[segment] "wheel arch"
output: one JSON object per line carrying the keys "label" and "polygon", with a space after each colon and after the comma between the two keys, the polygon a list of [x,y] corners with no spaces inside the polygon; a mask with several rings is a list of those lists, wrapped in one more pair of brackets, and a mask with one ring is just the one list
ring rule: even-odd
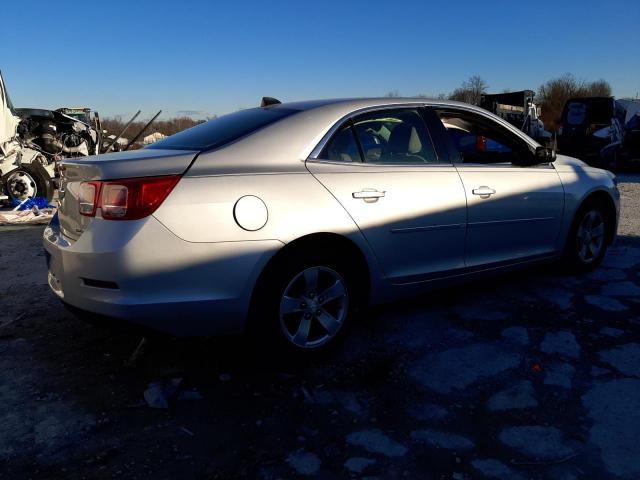
{"label": "wheel arch", "polygon": [[27,173],[36,184],[36,196],[45,198],[49,203],[53,199],[55,187],[54,180],[48,170],[38,161],[34,161],[30,162],[25,162],[0,177],[0,184],[10,197],[11,196],[8,190],[8,179],[13,175],[21,171]]}
{"label": "wheel arch", "polygon": [[605,213],[608,227],[606,233],[606,244],[609,245],[613,243],[617,228],[617,211],[615,202],[609,193],[604,190],[597,190],[588,194],[580,203],[573,218],[572,223],[575,222],[578,214],[584,207],[586,205],[593,202],[597,202],[604,206]]}
{"label": "wheel arch", "polygon": [[273,271],[292,254],[312,248],[321,248],[329,250],[344,258],[349,259],[349,265],[354,267],[354,272],[359,280],[357,292],[363,305],[367,303],[371,290],[371,271],[366,256],[355,242],[343,235],[327,232],[319,232],[305,235],[287,243],[271,257],[257,278],[251,297],[251,308],[255,304],[260,288]]}

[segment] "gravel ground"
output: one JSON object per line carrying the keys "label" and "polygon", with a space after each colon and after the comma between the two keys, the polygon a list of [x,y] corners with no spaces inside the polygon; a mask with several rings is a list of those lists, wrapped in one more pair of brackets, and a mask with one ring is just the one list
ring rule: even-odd
{"label": "gravel ground", "polygon": [[[623,210],[618,240],[600,269],[584,277],[564,276],[553,269],[541,268],[444,290],[422,298],[375,309],[364,322],[354,325],[344,343],[323,357],[304,363],[260,357],[241,339],[185,340],[152,337],[136,363],[128,360],[141,338],[132,333],[88,325],[70,316],[48,290],[40,239],[42,227],[0,227],[0,293],[0,478],[300,478],[496,478],[517,479],[640,478],[640,233],[640,175],[620,175]],[[147,401],[167,408],[149,408]]]}
{"label": "gravel ground", "polygon": [[621,216],[618,230],[618,234],[622,236],[640,236],[640,175],[620,174],[616,176],[618,177],[619,187],[623,201],[624,212]]}

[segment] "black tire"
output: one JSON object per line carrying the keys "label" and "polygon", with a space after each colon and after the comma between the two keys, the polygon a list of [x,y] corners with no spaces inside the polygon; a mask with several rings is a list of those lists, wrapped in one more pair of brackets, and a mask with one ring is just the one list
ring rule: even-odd
{"label": "black tire", "polygon": [[[46,171],[43,167],[37,167],[29,165],[22,165],[17,169],[9,173],[5,178],[7,180],[15,175],[24,176],[29,183],[34,187],[36,192],[35,196],[46,198],[47,202],[51,202],[53,198],[55,188],[53,180],[49,177]],[[7,184],[6,189],[10,200],[15,200],[20,201],[24,200],[13,195],[13,193]]]}
{"label": "black tire", "polygon": [[[260,349],[264,348],[271,352],[309,356],[325,351],[338,343],[343,336],[362,302],[362,293],[356,287],[359,283],[358,274],[349,265],[349,260],[343,255],[338,255],[323,248],[313,251],[304,251],[298,250],[285,253],[267,268],[256,287],[250,311],[248,332],[253,342],[257,342]],[[306,282],[306,278],[300,279],[301,273],[317,267],[322,270],[318,275],[318,293],[326,292],[330,282],[338,279],[333,275],[337,273],[343,282],[346,298],[346,307],[341,310],[336,308],[339,304],[339,299],[319,305],[319,309],[325,309],[335,319],[339,318],[339,312],[344,311],[344,316],[337,331],[328,338],[317,343],[304,346],[298,344],[291,338],[296,322],[303,322],[298,316],[298,312],[281,315],[281,303],[284,295],[299,286],[296,282]],[[321,336],[324,328],[319,320],[325,315],[313,315],[310,321],[312,325],[309,340],[312,344],[315,335]],[[303,316],[301,303],[299,316]],[[309,310],[313,310],[316,306],[309,306]],[[322,300],[318,294],[316,301]],[[295,296],[297,302],[299,297]]]}
{"label": "black tire", "polygon": [[[584,273],[589,272],[597,268],[601,263],[606,253],[608,246],[609,233],[611,226],[610,222],[612,221],[604,205],[599,201],[594,199],[586,202],[580,207],[575,217],[568,235],[563,258],[563,263],[568,270],[575,273]],[[601,231],[601,243],[599,248],[594,250],[592,247],[585,247],[585,242],[582,238],[592,239],[596,240],[596,234],[591,234],[587,237],[583,237],[584,231],[581,227],[585,226],[589,221],[589,217],[596,222],[591,229]]]}

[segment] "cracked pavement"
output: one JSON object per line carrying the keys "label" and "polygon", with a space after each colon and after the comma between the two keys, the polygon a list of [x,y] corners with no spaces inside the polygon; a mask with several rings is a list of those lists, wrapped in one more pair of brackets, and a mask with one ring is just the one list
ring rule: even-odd
{"label": "cracked pavement", "polygon": [[[126,363],[141,337],[126,331],[116,331],[82,323],[66,311],[48,290],[40,240],[42,227],[3,227],[0,231],[0,295],[0,478],[32,478],[370,478],[640,479],[640,190],[640,175],[619,175],[623,207],[618,240],[599,269],[583,277],[567,276],[553,268],[541,267],[440,290],[426,296],[372,310],[350,330],[340,345],[324,356],[303,363],[263,357],[240,339],[179,340],[163,337],[153,338],[135,366]],[[150,383],[180,378],[180,394],[171,400],[167,409],[149,409],[142,396]]]}

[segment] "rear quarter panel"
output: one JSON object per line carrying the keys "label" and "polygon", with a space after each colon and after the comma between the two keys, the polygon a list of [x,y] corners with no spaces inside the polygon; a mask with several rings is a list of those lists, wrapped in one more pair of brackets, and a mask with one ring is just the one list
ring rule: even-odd
{"label": "rear quarter panel", "polygon": [[[335,198],[305,169],[303,173],[261,174],[206,176],[185,176],[161,206],[153,215],[178,237],[189,242],[237,242],[263,240],[277,240],[285,244],[314,233],[332,233],[344,236],[354,242],[363,253],[369,265],[372,282],[372,292],[377,289],[381,276],[377,261],[356,224]],[[265,226],[256,231],[248,231],[240,227],[234,218],[234,206],[239,199],[249,194],[261,199],[267,207],[268,217]]]}

